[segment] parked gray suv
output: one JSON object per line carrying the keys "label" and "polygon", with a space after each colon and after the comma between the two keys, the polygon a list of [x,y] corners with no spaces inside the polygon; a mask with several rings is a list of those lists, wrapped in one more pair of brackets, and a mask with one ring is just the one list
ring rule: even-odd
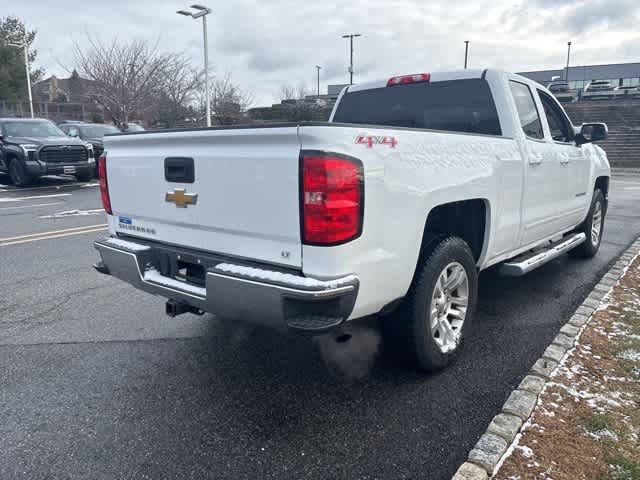
{"label": "parked gray suv", "polygon": [[95,161],[93,148],[90,144],[79,139],[69,137],[52,122],[46,119],[4,118],[0,118],[0,173],[8,173],[14,185],[21,187],[29,186],[35,178],[47,175],[66,174],[73,174],[80,181],[86,181],[90,180],[95,169]]}

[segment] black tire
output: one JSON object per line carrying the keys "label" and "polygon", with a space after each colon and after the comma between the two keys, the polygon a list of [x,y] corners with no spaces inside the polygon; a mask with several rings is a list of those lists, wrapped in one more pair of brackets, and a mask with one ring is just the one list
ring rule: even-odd
{"label": "black tire", "polygon": [[[576,258],[592,258],[598,251],[601,243],[604,226],[604,221],[607,207],[605,198],[603,192],[597,188],[594,192],[590,209],[585,220],[575,232],[584,232],[587,238],[581,245],[569,251],[569,255]],[[599,218],[600,226],[599,232],[596,237],[593,227],[598,211],[600,212]]]}
{"label": "black tire", "polygon": [[[418,265],[414,282],[401,306],[391,319],[394,329],[399,329],[401,346],[408,355],[413,366],[422,371],[437,371],[451,363],[458,355],[475,313],[477,294],[478,273],[473,255],[467,243],[457,237],[449,237],[435,241],[424,255],[420,265]],[[449,269],[452,264],[458,273],[460,265],[466,274],[467,305],[462,325],[455,329],[449,324],[457,336],[454,346],[445,351],[437,342],[442,340],[437,338],[438,332],[432,333],[431,316],[432,307],[439,312],[438,301],[433,297],[436,293],[436,285],[445,269]],[[460,296],[460,292],[457,286],[451,293],[455,292]],[[449,318],[448,313],[444,317]]]}
{"label": "black tire", "polygon": [[85,172],[76,173],[75,178],[76,176],[77,181],[82,182],[87,182],[91,180],[93,176],[93,172],[89,171]]}
{"label": "black tire", "polygon": [[12,182],[16,187],[25,187],[30,186],[33,182],[33,178],[26,170],[25,165],[19,160],[15,158],[10,160],[8,167],[9,174]]}

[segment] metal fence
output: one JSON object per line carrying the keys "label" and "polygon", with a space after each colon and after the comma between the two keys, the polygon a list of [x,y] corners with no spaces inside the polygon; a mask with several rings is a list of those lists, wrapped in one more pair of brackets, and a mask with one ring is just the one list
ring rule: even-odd
{"label": "metal fence", "polygon": [[[45,118],[58,122],[65,120],[76,120],[91,121],[102,114],[96,104],[72,103],[44,102],[33,102],[34,117]],[[29,117],[30,113],[29,102],[16,102],[0,101],[0,117]]]}

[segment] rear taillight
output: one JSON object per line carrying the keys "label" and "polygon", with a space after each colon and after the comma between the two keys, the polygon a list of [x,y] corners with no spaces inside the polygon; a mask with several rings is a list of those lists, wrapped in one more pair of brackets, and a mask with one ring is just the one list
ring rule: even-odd
{"label": "rear taillight", "polygon": [[362,228],[364,204],[364,191],[362,165],[358,159],[322,152],[302,152],[302,163],[301,197],[302,205],[302,239],[305,244],[318,245],[336,245],[352,240],[360,235]]}
{"label": "rear taillight", "polygon": [[108,185],[106,163],[106,155],[102,154],[98,160],[98,173],[100,190],[103,207],[106,213],[110,215],[112,214]]}
{"label": "rear taillight", "polygon": [[406,84],[417,83],[430,82],[430,73],[420,73],[418,74],[396,76],[389,79],[387,83],[387,87],[398,85],[402,85]]}

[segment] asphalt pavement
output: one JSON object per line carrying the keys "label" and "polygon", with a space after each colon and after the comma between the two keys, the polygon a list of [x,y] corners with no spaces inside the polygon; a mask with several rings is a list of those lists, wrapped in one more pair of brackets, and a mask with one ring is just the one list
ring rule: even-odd
{"label": "asphalt pavement", "polygon": [[0,175],[0,479],[54,479],[285,478],[298,479],[449,478],[506,399],[575,308],[619,254],[640,234],[640,175],[627,173],[614,177],[602,248],[594,260],[582,261],[564,256],[520,279],[505,278],[492,271],[481,274],[478,315],[462,355],[454,365],[439,374],[421,375],[408,371],[379,338],[375,318],[356,328],[348,350],[327,352],[327,343],[304,337],[285,336],[260,328],[220,321],[211,316],[184,315],[173,319],[164,316],[164,301],[92,271],[97,257],[91,241],[105,232],[96,183],[79,184],[68,178],[48,178],[29,190],[16,190]]}

